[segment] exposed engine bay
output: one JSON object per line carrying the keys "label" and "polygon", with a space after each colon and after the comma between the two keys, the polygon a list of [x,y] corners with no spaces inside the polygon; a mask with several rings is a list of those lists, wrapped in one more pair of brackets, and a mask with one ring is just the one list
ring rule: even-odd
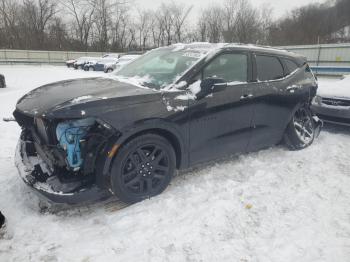
{"label": "exposed engine bay", "polygon": [[87,140],[83,140],[87,134],[89,130],[95,123],[95,119],[91,118],[86,118],[88,119],[73,120],[62,122],[57,125],[56,132],[58,142],[61,147],[66,153],[66,158],[67,166],[73,170],[77,171],[81,168],[83,161],[81,149],[82,145]]}
{"label": "exposed engine bay", "polygon": [[17,121],[23,129],[21,137],[22,149],[26,152],[21,152],[23,158],[24,153],[27,157],[26,160],[33,167],[31,171],[25,175],[26,182],[33,185],[49,187],[49,190],[61,194],[67,194],[81,190],[95,185],[98,174],[102,172],[107,149],[108,141],[116,134],[115,130],[105,123],[99,121],[94,118],[74,119],[62,121],[31,117],[19,112],[15,112],[14,114]]}

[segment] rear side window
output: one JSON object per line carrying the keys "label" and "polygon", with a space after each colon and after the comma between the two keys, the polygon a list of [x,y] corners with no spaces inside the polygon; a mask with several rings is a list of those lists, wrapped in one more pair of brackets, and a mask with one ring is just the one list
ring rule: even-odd
{"label": "rear side window", "polygon": [[278,58],[272,56],[258,55],[256,56],[257,72],[258,80],[261,81],[276,80],[284,77],[284,73],[282,65]]}
{"label": "rear side window", "polygon": [[223,79],[227,82],[247,82],[247,70],[248,68],[247,55],[243,54],[227,53],[226,54],[222,54],[215,58],[204,68],[203,73],[203,79],[210,77],[214,77]]}
{"label": "rear side window", "polygon": [[286,69],[286,75],[288,75],[294,72],[294,71],[298,69],[298,65],[293,61],[289,59],[285,59],[284,57],[283,61],[285,65]]}

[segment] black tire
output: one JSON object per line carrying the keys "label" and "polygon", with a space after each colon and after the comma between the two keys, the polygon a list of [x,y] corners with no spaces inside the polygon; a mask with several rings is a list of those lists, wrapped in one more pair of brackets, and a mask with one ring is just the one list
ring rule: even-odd
{"label": "black tire", "polygon": [[113,69],[109,68],[108,70],[107,68],[107,73],[109,73],[113,72]]}
{"label": "black tire", "polygon": [[145,134],[135,138],[123,145],[119,150],[113,161],[111,172],[111,185],[113,193],[122,201],[126,203],[135,203],[159,194],[165,190],[169,184],[175,171],[176,165],[176,157],[174,149],[167,139],[161,136],[154,134]]}
{"label": "black tire", "polygon": [[288,148],[292,150],[300,150],[305,148],[309,146],[313,143],[315,136],[315,125],[312,114],[311,109],[307,106],[303,106],[296,111],[292,119],[288,125],[285,132],[284,137],[284,141]]}
{"label": "black tire", "polygon": [[5,222],[5,217],[0,211],[0,229],[4,226]]}
{"label": "black tire", "polygon": [[5,78],[3,75],[0,75],[0,88],[5,88],[6,87]]}

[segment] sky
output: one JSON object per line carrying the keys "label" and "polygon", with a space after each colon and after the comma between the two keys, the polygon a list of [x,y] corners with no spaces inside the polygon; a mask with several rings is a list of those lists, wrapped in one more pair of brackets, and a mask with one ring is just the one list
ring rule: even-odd
{"label": "sky", "polygon": [[[288,11],[296,7],[298,7],[312,3],[324,3],[326,0],[268,0],[270,1],[264,0],[251,0],[251,3],[255,6],[259,7],[265,4],[269,4],[273,9],[273,15],[272,13],[273,18],[277,19],[284,15]],[[189,20],[195,21],[198,16],[199,11],[207,6],[215,4],[222,4],[225,0],[185,0],[187,1],[181,0],[173,0],[179,3],[183,3],[188,6],[193,5],[193,9],[190,14]],[[172,0],[135,0],[135,4],[142,8],[149,9],[157,8],[162,2],[169,2]]]}

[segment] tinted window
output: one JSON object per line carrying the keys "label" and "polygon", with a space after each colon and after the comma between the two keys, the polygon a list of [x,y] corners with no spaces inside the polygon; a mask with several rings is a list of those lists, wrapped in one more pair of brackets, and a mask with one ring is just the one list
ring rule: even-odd
{"label": "tinted window", "polygon": [[298,65],[293,61],[289,59],[283,59],[284,63],[286,67],[286,74],[288,75],[292,73],[293,72],[298,69]]}
{"label": "tinted window", "polygon": [[247,82],[247,55],[243,54],[235,54],[222,54],[215,58],[210,63],[203,71],[203,79],[210,77],[215,77],[224,79],[227,82],[233,82],[237,81],[242,82]]}
{"label": "tinted window", "polygon": [[275,57],[269,56],[257,55],[256,58],[257,68],[258,80],[261,81],[274,80],[282,78],[284,75],[283,68],[279,60]]}

